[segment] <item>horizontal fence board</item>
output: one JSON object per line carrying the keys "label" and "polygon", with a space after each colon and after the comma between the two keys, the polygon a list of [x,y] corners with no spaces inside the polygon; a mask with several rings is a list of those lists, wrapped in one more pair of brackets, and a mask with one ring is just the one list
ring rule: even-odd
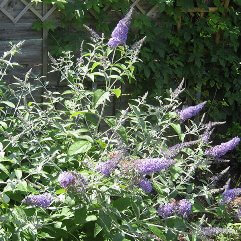
{"label": "horizontal fence board", "polygon": [[[42,64],[42,39],[28,39],[30,40],[25,40],[25,41],[21,49],[21,54],[19,54],[14,57],[14,61],[16,61],[22,64]],[[9,41],[0,41],[0,55],[2,55],[2,53],[8,50],[9,50]],[[15,41],[12,41],[13,44],[17,44],[19,41],[13,40]]]}
{"label": "horizontal fence board", "polygon": [[14,31],[10,31],[4,30],[0,35],[0,41],[13,41],[13,38],[15,42],[17,40],[21,41],[23,39],[27,40],[30,39],[40,39],[42,36],[41,32],[37,32],[32,30],[28,30],[16,31],[14,34]]}
{"label": "horizontal fence board", "polygon": [[[32,11],[28,11],[17,21],[20,22],[32,22],[38,20],[38,17],[31,12]],[[4,23],[4,21],[10,20],[10,22],[12,22],[9,18],[0,11],[0,20],[3,25]],[[14,17],[16,15],[18,15],[19,11],[13,11],[13,15],[12,12],[10,15]],[[14,24],[13,22],[12,24]]]}
{"label": "horizontal fence board", "polygon": [[[2,21],[0,27],[1,33],[0,31],[0,36],[2,35],[2,31],[7,31],[7,30],[11,31],[18,30],[22,31],[23,30],[28,30],[33,29],[33,23],[31,22],[22,23],[18,23],[14,24],[9,20],[9,21],[3,24],[2,25]],[[1,13],[0,15],[1,17]]]}
{"label": "horizontal fence board", "polygon": [[41,39],[42,37],[42,31],[37,31],[33,29],[33,23],[18,23],[14,24],[9,20],[11,22],[5,23],[0,25],[0,41],[4,41],[9,40],[9,41],[13,40],[32,39]]}

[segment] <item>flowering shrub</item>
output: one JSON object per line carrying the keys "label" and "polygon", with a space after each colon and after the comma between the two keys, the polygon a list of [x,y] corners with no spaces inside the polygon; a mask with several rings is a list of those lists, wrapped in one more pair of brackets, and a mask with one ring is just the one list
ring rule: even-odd
{"label": "flowering shrub", "polygon": [[[139,61],[137,54],[144,40],[139,41],[131,48],[125,45],[128,26],[126,14],[125,21],[120,21],[107,45],[104,38],[99,36],[89,29],[95,42],[88,45],[83,44],[80,50],[80,57],[76,59],[69,51],[57,60],[51,57],[53,70],[61,74],[61,81],[67,81],[70,87],[62,93],[52,92],[38,79],[45,91],[43,103],[36,102],[31,93],[31,86],[29,82],[30,70],[23,80],[16,78],[16,83],[8,86],[1,97],[1,118],[0,123],[1,139],[0,175],[1,185],[1,220],[0,232],[2,240],[160,240],[206,240],[223,234],[238,240],[238,228],[233,226],[240,215],[240,206],[234,203],[241,193],[239,187],[230,188],[230,181],[223,187],[223,182],[227,181],[227,160],[221,159],[228,151],[233,151],[240,141],[239,137],[215,147],[211,147],[210,137],[215,126],[222,123],[209,122],[205,125],[204,116],[197,117],[201,110],[205,112],[205,102],[193,107],[183,109],[179,97],[182,91],[183,80],[176,90],[170,90],[170,98],[156,97],[156,103],[152,105],[147,102],[147,95],[130,101],[129,107],[113,117],[104,114],[110,100],[122,95],[117,83],[133,77],[134,63]],[[6,66],[12,66],[11,57],[17,46],[4,56],[0,63],[2,82],[6,73]],[[212,173],[209,166],[216,165],[225,169],[219,173]],[[93,83],[91,89],[88,83]]]}

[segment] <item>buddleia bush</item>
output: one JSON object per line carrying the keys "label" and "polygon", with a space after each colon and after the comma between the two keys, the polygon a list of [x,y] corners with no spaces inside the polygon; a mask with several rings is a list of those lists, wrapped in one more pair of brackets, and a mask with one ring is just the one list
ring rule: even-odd
{"label": "buddleia bush", "polygon": [[[121,111],[115,116],[106,116],[106,110],[113,99],[121,96],[120,82],[133,78],[134,63],[139,61],[138,54],[144,39],[130,47],[125,46],[132,10],[119,22],[108,42],[89,28],[93,42],[81,46],[79,56],[73,56],[71,52],[67,52],[59,59],[50,58],[52,62],[52,71],[60,74],[61,81],[68,82],[68,89],[61,93],[51,92],[41,78],[36,79],[45,91],[42,103],[35,101],[29,80],[34,77],[29,70],[23,80],[15,77],[15,83],[7,86],[1,100],[1,142],[0,173],[1,197],[0,240],[164,240],[210,240],[218,238],[224,240],[228,238],[238,241],[240,228],[240,200],[241,188],[232,186],[228,177],[228,162],[225,158],[226,153],[234,150],[240,141],[240,137],[235,137],[216,146],[211,145],[211,136],[215,126],[223,124],[218,122],[207,122],[205,116],[205,102],[192,106],[186,107],[181,101],[184,80],[175,90],[170,90],[169,98],[156,97],[156,103],[149,104],[147,94],[137,99],[131,100],[127,109]],[[211,166],[218,166],[221,172],[213,174]],[[1,66],[1,73],[6,73],[5,68]]]}

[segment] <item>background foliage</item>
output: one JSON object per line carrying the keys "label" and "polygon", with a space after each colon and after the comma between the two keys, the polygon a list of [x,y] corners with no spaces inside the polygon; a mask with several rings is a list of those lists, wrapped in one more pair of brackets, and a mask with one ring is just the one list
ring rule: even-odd
{"label": "background foliage", "polygon": [[[239,121],[241,98],[240,88],[241,84],[240,69],[240,28],[241,24],[240,9],[241,2],[239,0],[231,1],[229,8],[225,10],[220,0],[210,1],[194,1],[186,0],[180,1],[168,0],[150,0],[149,6],[159,5],[158,19],[153,19],[142,14],[137,11],[133,19],[132,30],[128,40],[130,44],[144,36],[148,36],[144,47],[141,52],[141,57],[145,65],[139,64],[136,71],[135,91],[138,86],[138,93],[148,90],[155,94],[162,94],[183,77],[186,79],[186,86],[187,98],[189,102],[194,102],[198,99],[206,100],[209,99],[210,103],[209,115],[213,118],[220,120],[231,119],[234,121]],[[108,36],[122,14],[127,12],[131,2],[127,0],[123,1],[111,0],[92,0],[82,1],[72,0],[65,4],[61,1],[57,0],[58,5],[62,8],[61,20],[59,24],[55,25],[47,22],[46,27],[55,29],[50,35],[52,46],[51,51],[56,54],[60,54],[62,50],[78,49],[80,42],[83,38],[83,23],[90,25],[98,32],[103,32]],[[218,11],[214,13],[206,13],[202,18],[198,12],[192,15],[184,11],[196,6],[207,8],[208,5],[218,7]],[[221,38],[219,44],[215,43],[215,35],[219,30],[221,34]],[[177,31],[177,22],[181,16],[182,22],[180,31]],[[110,6],[106,12],[105,6]]]}

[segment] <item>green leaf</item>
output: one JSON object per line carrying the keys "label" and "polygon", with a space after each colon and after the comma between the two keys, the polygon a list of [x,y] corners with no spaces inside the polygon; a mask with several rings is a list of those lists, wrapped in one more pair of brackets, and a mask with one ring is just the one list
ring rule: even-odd
{"label": "green leaf", "polygon": [[89,136],[87,135],[83,135],[78,137],[81,139],[86,140],[92,143],[93,143],[93,139]]}
{"label": "green leaf", "polygon": [[94,215],[90,215],[86,217],[86,221],[89,222],[98,220],[96,219],[98,218]]}
{"label": "green leaf", "polygon": [[166,241],[166,238],[163,232],[163,231],[158,228],[154,226],[148,226],[149,230],[163,241]]}
{"label": "green leaf", "polygon": [[114,241],[123,241],[124,238],[123,234],[119,233],[115,234],[115,236],[111,239]]}
{"label": "green leaf", "polygon": [[80,140],[82,141],[78,141],[74,143],[70,146],[68,151],[68,155],[70,155],[70,156],[82,153],[86,153],[91,147],[91,143],[89,141],[85,140]]}
{"label": "green leaf", "polygon": [[103,228],[99,225],[96,223],[95,226],[94,233],[94,237],[95,237],[101,232]]}
{"label": "green leaf", "polygon": [[2,164],[0,162],[0,170],[1,170],[6,174],[9,176],[9,172],[6,167]]}
{"label": "green leaf", "polygon": [[94,93],[93,100],[94,107],[96,108],[100,105],[105,103],[106,100],[109,100],[110,94],[109,92],[105,92],[105,91],[101,89],[97,89]]}
{"label": "green leaf", "polygon": [[57,194],[61,194],[66,193],[66,189],[58,189],[58,191],[57,189],[55,193]]}
{"label": "green leaf", "polygon": [[8,101],[1,101],[0,103],[6,104],[8,106],[12,108],[15,108],[15,106],[12,102]]}
{"label": "green leaf", "polygon": [[17,178],[17,179],[21,179],[22,175],[22,171],[18,169],[17,169],[14,171]]}
{"label": "green leaf", "polygon": [[100,146],[102,149],[106,148],[107,144],[101,140],[99,139],[100,140],[96,140],[96,141]]}
{"label": "green leaf", "polygon": [[193,0],[177,0],[177,6],[183,7],[185,9],[193,8],[194,7],[194,3]]}
{"label": "green leaf", "polygon": [[71,112],[70,118],[71,117],[75,117],[79,115],[84,115],[89,112],[85,111],[79,111],[77,112]]}
{"label": "green leaf", "polygon": [[87,215],[87,211],[85,207],[79,209],[77,209],[74,214],[74,222],[77,224],[84,224],[86,221]]}
{"label": "green leaf", "polygon": [[120,198],[116,200],[113,201],[113,206],[119,210],[119,211],[123,211],[124,210],[129,206],[131,205],[131,201],[130,198],[124,197],[126,198]]}
{"label": "green leaf", "polygon": [[172,123],[169,125],[171,125],[174,130],[175,130],[178,135],[182,134],[181,133],[181,128],[180,124],[176,124]]}
{"label": "green leaf", "polygon": [[5,130],[7,128],[7,124],[5,122],[1,121],[0,120],[0,124]]}
{"label": "green leaf", "polygon": [[97,125],[99,122],[99,116],[93,113],[89,112],[85,114],[86,120],[90,122],[94,125]]}
{"label": "green leaf", "polygon": [[21,181],[17,184],[16,189],[20,191],[27,192],[28,190],[28,186],[26,181]]}
{"label": "green leaf", "polygon": [[196,200],[193,206],[193,212],[204,212],[205,210],[205,209],[201,203],[197,201]]}
{"label": "green leaf", "polygon": [[138,205],[134,202],[131,203],[132,207],[132,208],[135,214],[138,219],[140,218],[140,209]]}
{"label": "green leaf", "polygon": [[102,225],[105,229],[106,232],[110,232],[111,224],[112,224],[112,220],[110,216],[105,213],[101,210],[99,213],[99,218],[100,216],[99,220]]}
{"label": "green leaf", "polygon": [[10,198],[4,193],[2,193],[1,197],[1,201],[4,203],[9,203],[10,202]]}
{"label": "green leaf", "polygon": [[117,88],[119,89],[112,89],[112,91],[118,99],[121,95],[121,89]]}
{"label": "green leaf", "polygon": [[94,63],[93,64],[91,68],[91,72],[98,66],[102,64],[100,62],[96,62]]}

